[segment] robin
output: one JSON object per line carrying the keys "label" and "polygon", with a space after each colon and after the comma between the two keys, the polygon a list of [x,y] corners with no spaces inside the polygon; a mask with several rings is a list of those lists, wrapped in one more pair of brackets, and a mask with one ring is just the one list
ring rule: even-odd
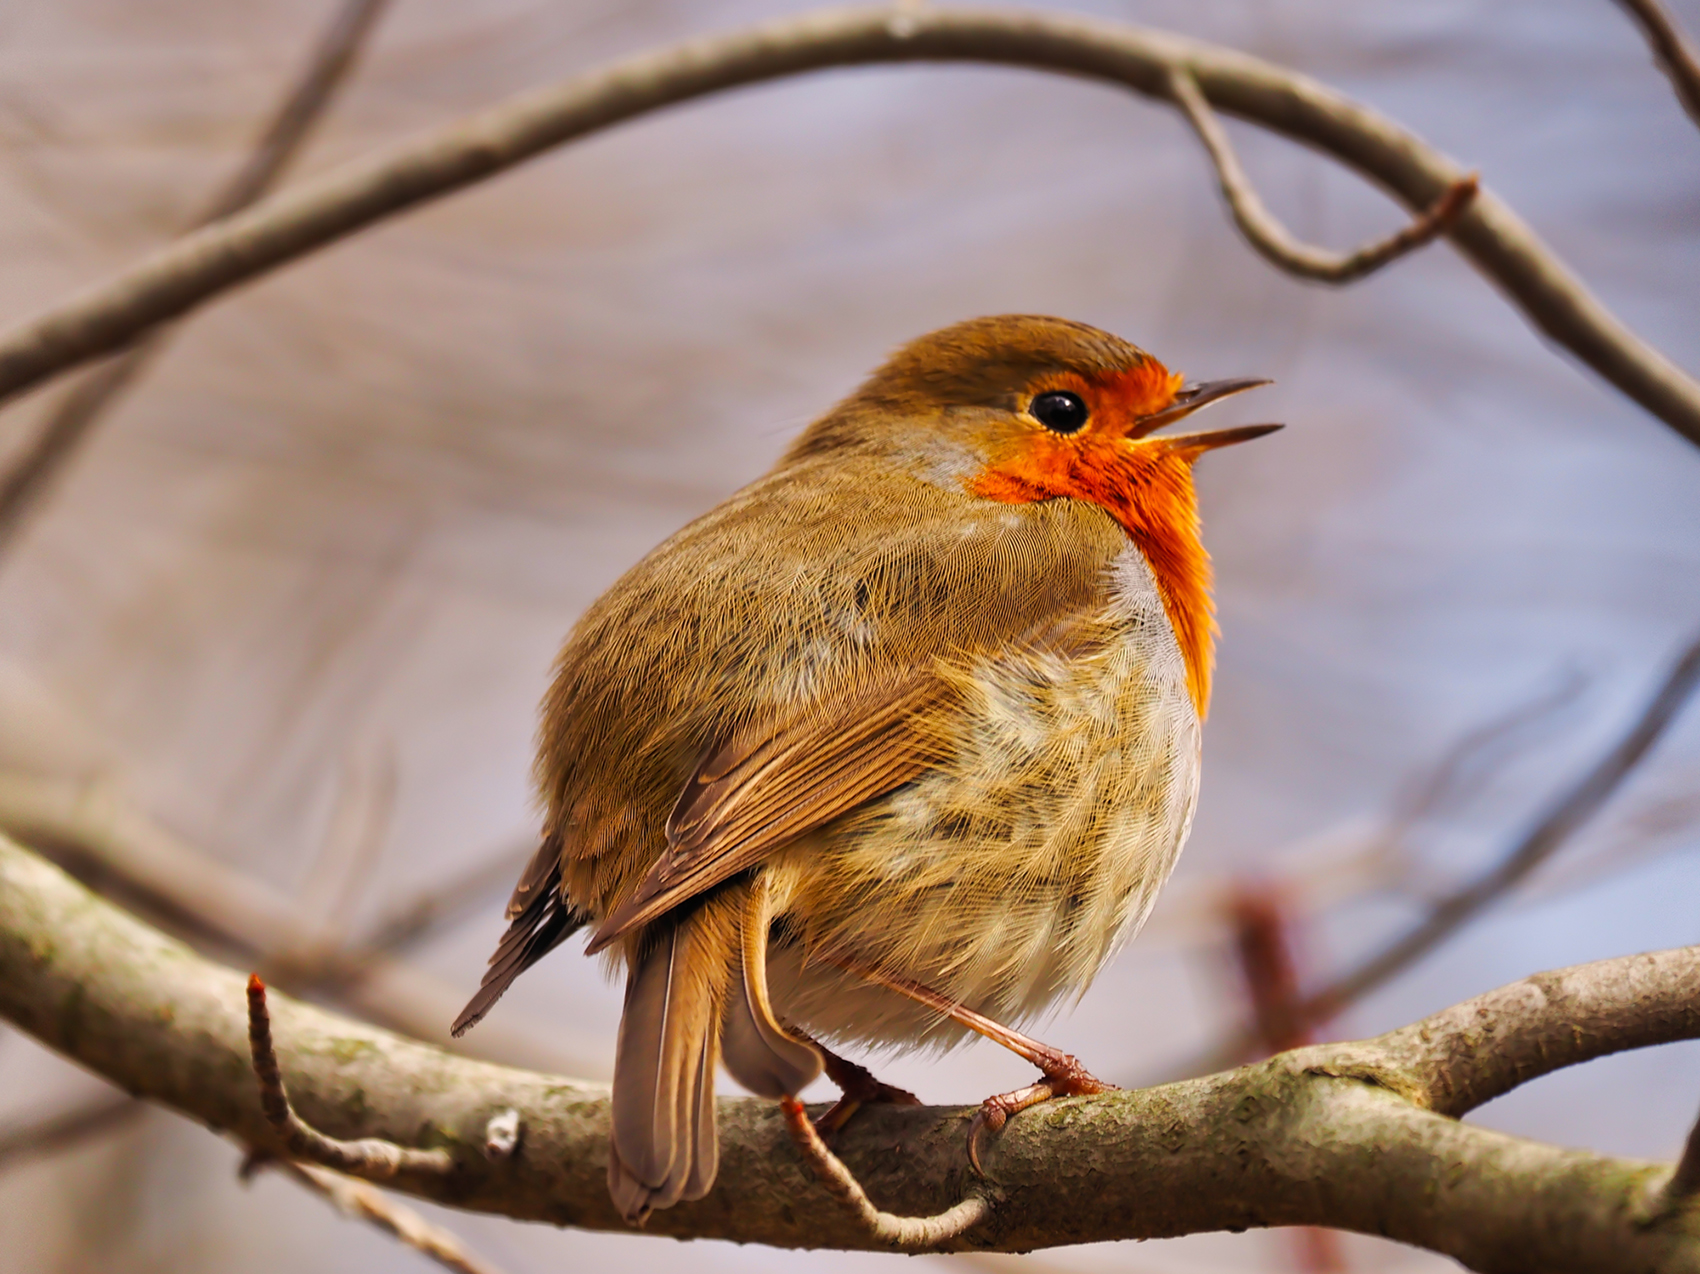
{"label": "robin", "polygon": [[596,602],[568,635],[544,706],[537,774],[547,811],[542,843],[508,903],[509,926],[454,1034],[476,1023],[519,974],[582,926],[627,975],[612,1094],[611,1196],[628,1221],[707,1193],[718,1169],[713,1093],[717,1063],[754,1094],[788,1100],[825,1070],[845,1091],[823,1122],[835,1127],[863,1101],[914,1101],[826,1046],[952,1046],[974,1033],[993,1038],[1040,1067],[1038,1083],[985,1101],[970,1132],[969,1155],[1014,1112],[1051,1097],[1105,1090],[1075,1059],[1008,1026],[1081,989],[1148,913],[1193,821],[1213,658],[1209,560],[1201,542],[1191,466],[1206,451],[1273,432],[1271,423],[1175,436],[1156,431],[1261,380],[1219,380],[1189,386],[1150,355],[1109,333],[1056,317],[1000,316],[966,321],[911,342],[799,437],[773,470],[661,544]]}

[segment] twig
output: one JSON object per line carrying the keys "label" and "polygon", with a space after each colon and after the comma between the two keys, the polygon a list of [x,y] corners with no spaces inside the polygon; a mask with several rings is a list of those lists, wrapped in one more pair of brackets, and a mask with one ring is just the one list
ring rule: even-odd
{"label": "twig", "polygon": [[1490,871],[1434,904],[1427,917],[1409,932],[1342,977],[1306,998],[1296,1009],[1301,1020],[1327,1019],[1421,957],[1514,887],[1555,852],[1600,809],[1643,758],[1690,699],[1700,679],[1700,639],[1686,649],[1629,731],[1586,775],[1560,795],[1543,818]]}
{"label": "twig", "polygon": [[[1552,855],[1593,816],[1627,778],[1690,699],[1700,681],[1700,642],[1699,638],[1685,650],[1629,731],[1579,780],[1559,794],[1547,812],[1488,872],[1432,903],[1426,916],[1413,928],[1336,979],[1292,1006],[1293,1023],[1301,1027],[1329,1020],[1427,954],[1512,889]],[[1248,1027],[1187,1067],[1188,1073],[1202,1073],[1235,1063],[1258,1038],[1257,1029]]]}
{"label": "twig", "polygon": [[328,1137],[300,1119],[288,1099],[273,1045],[265,985],[257,974],[250,975],[247,988],[249,1036],[253,1070],[258,1083],[261,1105],[268,1121],[291,1156],[346,1173],[387,1180],[401,1173],[446,1174],[454,1170],[453,1157],[444,1149],[425,1150],[410,1148],[377,1137],[348,1141]]}
{"label": "twig", "polygon": [[[191,230],[213,223],[249,206],[266,193],[298,152],[353,65],[363,43],[388,0],[344,0],[302,71],[244,165],[192,223]],[[27,513],[101,417],[162,349],[168,333],[158,330],[82,379],[60,402],[29,446],[0,478],[0,552],[15,535]]]}
{"label": "twig", "polygon": [[1665,1189],[1666,1197],[1673,1201],[1686,1201],[1700,1194],[1700,1119],[1697,1119],[1687,1138],[1682,1155]]}
{"label": "twig", "polygon": [[794,1098],[784,1098],[780,1104],[785,1121],[795,1143],[832,1194],[853,1209],[877,1241],[905,1251],[926,1251],[957,1237],[986,1218],[991,1213],[991,1199],[976,1190],[942,1213],[925,1217],[900,1216],[876,1208],[849,1169],[827,1148],[801,1102]]}
{"label": "twig", "polygon": [[1239,162],[1225,132],[1188,68],[1178,65],[1169,70],[1170,92],[1203,144],[1216,171],[1220,188],[1235,222],[1253,248],[1274,265],[1301,278],[1334,284],[1352,283],[1422,247],[1449,231],[1477,195],[1479,183],[1475,173],[1457,180],[1401,230],[1343,255],[1298,241],[1267,209]]}
{"label": "twig", "polygon": [[1673,20],[1655,0],[1619,0],[1620,4],[1639,24],[1653,52],[1655,61],[1670,81],[1681,104],[1693,122],[1700,126],[1700,61]]}
{"label": "twig", "polygon": [[[411,207],[462,189],[566,142],[671,105],[736,87],[839,66],[916,62],[974,62],[1023,67],[1105,81],[1166,102],[1172,97],[1170,71],[1183,66],[1212,106],[1323,151],[1385,188],[1414,211],[1425,210],[1467,176],[1460,166],[1407,130],[1301,75],[1239,52],[1158,31],[1045,13],[928,6],[896,11],[880,6],[809,14],[634,57],[552,88],[519,97],[382,153],[306,181],[160,250],[103,284],[0,336],[0,402],[76,364],[118,349],[155,324],[174,319],[230,288]],[[1700,443],[1700,385],[1616,319],[1506,205],[1482,189],[1450,230],[1450,239],[1543,332],[1689,440]]]}
{"label": "twig", "polygon": [[143,1103],[123,1094],[104,1094],[84,1104],[36,1123],[0,1134],[0,1169],[31,1157],[54,1153],[119,1127],[145,1110]]}
{"label": "twig", "polygon": [[320,1167],[286,1160],[271,1160],[274,1165],[302,1185],[330,1201],[344,1215],[369,1222],[456,1274],[501,1274],[497,1269],[468,1251],[454,1234],[429,1222],[417,1211],[389,1198],[368,1183]]}

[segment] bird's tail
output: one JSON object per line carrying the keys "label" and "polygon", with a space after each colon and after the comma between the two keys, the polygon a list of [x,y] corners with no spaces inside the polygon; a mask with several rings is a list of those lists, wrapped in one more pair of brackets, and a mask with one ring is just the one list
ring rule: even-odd
{"label": "bird's tail", "polygon": [[613,1086],[609,1186],[613,1202],[630,1223],[640,1224],[651,1211],[704,1196],[712,1186],[718,1168],[713,1075],[724,1038],[728,1071],[753,1092],[772,1097],[794,1094],[821,1072],[820,1053],[779,1026],[768,1007],[765,980],[767,929],[766,891],[759,879],[750,886],[725,890],[682,918],[651,925],[644,950],[631,964],[618,1040]]}
{"label": "bird's tail", "polygon": [[652,1210],[706,1195],[717,1171],[717,1134],[714,1116],[714,1074],[727,986],[737,958],[740,899],[712,899],[683,918],[651,925],[644,950],[631,963],[618,1039],[613,1083],[609,1186],[614,1203],[630,1223],[641,1223]]}

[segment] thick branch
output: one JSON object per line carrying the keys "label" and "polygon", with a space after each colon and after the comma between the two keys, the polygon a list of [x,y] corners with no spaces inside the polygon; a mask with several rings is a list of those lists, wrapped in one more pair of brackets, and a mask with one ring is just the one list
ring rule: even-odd
{"label": "thick branch", "polygon": [[[262,881],[232,869],[175,836],[100,782],[46,779],[17,772],[0,772],[0,830],[47,852],[105,890],[166,919],[173,928],[249,964],[256,962],[278,985],[331,996],[360,1015],[418,1039],[439,1041],[456,1051],[518,1065],[568,1066],[581,1074],[596,1075],[595,1063],[582,1057],[563,1035],[534,1023],[493,1022],[462,1041],[450,1041],[447,1029],[465,996],[391,954],[391,940],[406,940],[417,927],[404,921],[411,907],[380,927],[379,939],[349,953],[323,953],[319,925]],[[425,909],[439,915],[453,913],[427,898]],[[482,871],[459,882],[470,886],[482,879]]]}
{"label": "thick branch", "polygon": [[[1384,187],[1414,212],[1427,209],[1468,175],[1459,165],[1396,124],[1301,75],[1244,54],[1161,32],[1076,18],[993,10],[929,8],[829,10],[635,57],[543,92],[522,96],[451,126],[311,180],[161,250],[113,279],[0,336],[0,402],[59,372],[124,345],[152,325],[180,316],[219,293],[414,205],[469,186],[554,146],[658,109],[731,88],[837,66],[906,62],[981,62],[1059,72],[1116,84],[1161,101],[1169,99],[1171,71],[1184,67],[1212,106],[1322,150]],[[1535,326],[1687,438],[1700,444],[1700,385],[1619,323],[1506,205],[1484,189],[1448,232],[1453,242],[1518,305]]]}
{"label": "thick branch", "polygon": [[[1456,1050],[1472,1047],[1489,1073],[1524,1077],[1618,1048],[1700,1035],[1700,947],[1572,969],[1517,984],[1375,1041],[1304,1049],[1238,1071],[1148,1090],[1056,1102],[1013,1119],[993,1144],[987,1166],[1001,1199],[987,1218],[952,1243],[1005,1250],[1254,1226],[1317,1224],[1389,1236],[1445,1252],[1480,1270],[1692,1271],[1700,1261],[1700,1205],[1653,1213],[1671,1168],[1533,1144],[1449,1119],[1423,1106],[1457,1105]],[[118,911],[30,852],[0,840],[0,1013],[58,1050],[129,1088],[257,1145],[273,1142],[249,1069],[243,981]],[[273,1006],[286,1080],[303,1116],[329,1135],[448,1150],[451,1171],[407,1178],[409,1192],[470,1209],[597,1229],[623,1229],[606,1191],[607,1089],[462,1059],[279,997]],[[752,1099],[720,1102],[721,1176],[708,1198],[654,1216],[651,1231],[790,1246],[878,1248],[861,1217],[827,1194],[793,1146],[777,1105]],[[953,1208],[972,1187],[962,1148],[970,1108],[883,1107],[866,1109],[843,1133],[837,1151],[879,1209],[925,1217]]]}

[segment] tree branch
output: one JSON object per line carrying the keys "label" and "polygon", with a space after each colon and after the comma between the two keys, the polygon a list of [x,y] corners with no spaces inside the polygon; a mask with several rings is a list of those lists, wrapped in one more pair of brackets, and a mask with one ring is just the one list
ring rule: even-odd
{"label": "tree branch", "polygon": [[[270,189],[302,146],[350,69],[387,0],[341,0],[337,13],[243,167],[194,222],[194,227],[206,226],[252,204]],[[0,478],[0,550],[12,538],[36,500],[97,422],[162,350],[166,333],[157,331],[80,380],[60,402],[35,438]]]}
{"label": "tree branch", "polygon": [[1674,22],[1656,0],[1618,0],[1622,6],[1639,25],[1654,55],[1655,62],[1668,78],[1681,104],[1693,122],[1700,126],[1700,61]]}
{"label": "tree branch", "polygon": [[1189,70],[1179,65],[1169,72],[1170,93],[1202,142],[1217,173],[1220,188],[1235,223],[1252,247],[1278,268],[1301,278],[1334,284],[1352,283],[1430,243],[1452,227],[1479,190],[1479,181],[1473,173],[1448,186],[1437,199],[1401,230],[1343,255],[1298,241],[1269,211],[1242,168],[1228,138]]}
{"label": "tree branch", "polygon": [[[1007,1250],[1254,1226],[1315,1224],[1384,1235],[1444,1252],[1479,1270],[1689,1271],[1700,1258],[1700,1205],[1654,1213],[1671,1168],[1534,1144],[1448,1118],[1515,1082],[1610,1051],[1700,1034],[1700,947],[1562,970],[1506,988],[1374,1041],[1303,1049],[1233,1072],[1142,1091],[1060,1101],[1013,1119],[993,1145],[987,1163],[1001,1200],[991,1214],[945,1247]],[[249,1069],[243,981],[118,911],[30,852],[0,840],[0,1015],[99,1073],[255,1145],[274,1141]],[[304,1118],[336,1138],[370,1137],[448,1151],[453,1170],[404,1178],[408,1192],[468,1209],[597,1229],[625,1228],[606,1193],[607,1089],[456,1057],[277,996],[273,1006],[290,1091]],[[777,1105],[752,1099],[720,1102],[721,1176],[709,1197],[653,1216],[652,1232],[802,1247],[885,1248],[862,1221],[824,1190],[794,1146]],[[929,1217],[957,1205],[971,1184],[962,1145],[971,1108],[869,1107],[842,1133],[838,1153],[879,1209]]]}
{"label": "tree branch", "polygon": [[367,1221],[456,1274],[496,1274],[500,1273],[467,1250],[453,1234],[429,1222],[416,1211],[394,1201],[367,1184],[320,1167],[283,1160],[252,1160],[250,1171],[273,1165],[298,1183],[332,1203],[340,1212],[351,1218]]}
{"label": "tree branch", "polygon": [[36,1123],[0,1133],[0,1170],[30,1157],[55,1153],[120,1127],[143,1111],[143,1104],[124,1094],[104,1093],[86,1103],[43,1119]]}
{"label": "tree branch", "polygon": [[[109,785],[0,771],[0,830],[51,854],[100,887],[167,919],[172,927],[260,969],[282,986],[329,995],[364,1017],[419,1039],[438,1041],[458,1052],[519,1065],[568,1067],[595,1076],[597,1068],[564,1037],[534,1024],[520,1028],[512,1020],[491,1022],[464,1040],[451,1041],[446,1032],[465,996],[390,954],[389,940],[411,940],[419,929],[386,921],[375,939],[348,952],[323,953],[319,924],[261,881],[233,869],[188,844],[129,804]],[[453,915],[434,890],[423,899],[423,911],[439,917]],[[484,880],[482,870],[455,883],[464,885]]]}
{"label": "tree branch", "polygon": [[[1581,777],[1556,794],[1547,812],[1488,871],[1435,901],[1416,925],[1320,989],[1285,1007],[1290,1030],[1301,1031],[1330,1019],[1422,958],[1529,876],[1597,813],[1639,764],[1700,687],[1700,637],[1685,649],[1625,735]],[[1249,1025],[1186,1068],[1186,1074],[1214,1070],[1243,1058],[1259,1039],[1261,1028]]]}
{"label": "tree branch", "polygon": [[[1171,72],[1182,67],[1213,107],[1324,151],[1386,189],[1415,213],[1427,209],[1468,175],[1458,164],[1395,123],[1304,76],[1238,52],[1161,32],[1090,20],[1016,11],[927,8],[829,10],[637,56],[556,87],[518,97],[453,125],[312,179],[156,252],[108,281],[0,335],[0,402],[64,370],[126,344],[152,325],[181,316],[217,294],[406,209],[471,185],[555,146],[659,109],[732,88],[838,66],[917,62],[981,62],[1062,73],[1119,85],[1156,100],[1169,101]],[[1503,202],[1482,189],[1448,232],[1451,239],[1544,333],[1684,436],[1700,444],[1700,384],[1622,325]]]}

